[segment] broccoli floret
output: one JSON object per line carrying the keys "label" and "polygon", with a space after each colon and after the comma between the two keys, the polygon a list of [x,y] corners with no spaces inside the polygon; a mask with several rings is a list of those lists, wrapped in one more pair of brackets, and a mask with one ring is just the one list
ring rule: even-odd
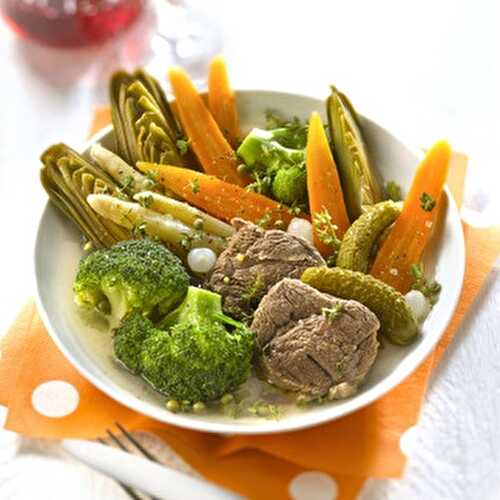
{"label": "broccoli floret", "polygon": [[306,197],[306,171],[302,166],[297,165],[287,168],[280,169],[275,176],[272,183],[272,191],[273,197],[282,202],[289,205],[302,203]]}
{"label": "broccoli floret", "polygon": [[151,320],[136,314],[127,317],[114,334],[114,350],[116,358],[133,372],[138,373],[158,391],[174,399],[194,402],[213,400],[236,388],[247,379],[250,373],[254,341],[252,332],[243,324],[223,314],[221,306],[221,296],[210,291],[194,287],[189,287],[187,294],[181,305],[155,326]]}
{"label": "broccoli floret", "polygon": [[[272,195],[276,200],[288,204],[303,204],[306,200],[306,181],[305,148],[293,149],[282,145],[283,140],[291,132],[285,128],[266,130],[254,128],[246,137],[236,152],[244,162],[251,176],[255,179],[254,188],[263,194]],[[265,192],[270,188],[272,192]]]}
{"label": "broccoli floret", "polygon": [[116,327],[124,316],[132,312],[138,312],[144,315],[158,314],[165,315],[181,301],[187,290],[189,283],[189,277],[180,260],[170,251],[162,245],[151,240],[145,239],[121,242],[108,249],[97,250],[82,259],[73,286],[75,302],[80,306],[88,308],[95,308],[106,315],[112,328]]}

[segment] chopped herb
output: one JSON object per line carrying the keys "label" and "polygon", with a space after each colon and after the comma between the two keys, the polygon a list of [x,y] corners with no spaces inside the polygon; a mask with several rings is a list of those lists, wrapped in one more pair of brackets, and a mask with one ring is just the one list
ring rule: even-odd
{"label": "chopped herb", "polygon": [[246,186],[246,190],[252,192],[256,192],[260,194],[268,194],[270,190],[272,183],[272,176],[264,175],[255,168],[251,173],[254,181]]}
{"label": "chopped herb", "polygon": [[134,183],[134,178],[130,175],[128,176],[126,176],[122,184],[122,189],[128,191],[129,189],[133,189]]}
{"label": "chopped herb", "polygon": [[247,412],[253,415],[261,417],[275,420],[279,420],[282,415],[282,411],[277,405],[258,400],[247,408]]}
{"label": "chopped herb", "polygon": [[306,147],[307,141],[308,124],[303,122],[297,117],[293,117],[292,120],[286,120],[281,117],[275,112],[269,109],[266,113],[266,123],[265,127],[267,130],[278,129],[283,129],[283,133],[278,135],[275,139],[283,146],[294,149],[302,149]]}
{"label": "chopped herb", "polygon": [[325,307],[321,309],[322,314],[326,319],[330,321],[334,321],[336,318],[340,316],[343,311],[343,305],[341,302],[337,302],[330,308],[325,308]]}
{"label": "chopped herb", "polygon": [[190,140],[189,140],[180,139],[176,141],[176,145],[178,150],[181,155],[185,155],[188,151],[190,146]]}
{"label": "chopped herb", "polygon": [[247,290],[242,296],[243,300],[249,304],[251,304],[258,296],[264,287],[264,283],[260,274],[261,273],[257,273],[255,278],[253,282]]}
{"label": "chopped herb", "polygon": [[256,221],[256,224],[261,227],[265,229],[267,229],[272,220],[272,216],[270,212],[266,212],[261,218]]}
{"label": "chopped herb", "polygon": [[158,177],[157,172],[150,171],[145,174],[147,178],[148,182],[148,187],[149,189],[153,189],[157,187],[158,186],[158,182],[157,177]]}
{"label": "chopped herb", "polygon": [[294,202],[293,204],[288,207],[288,212],[293,215],[300,215],[301,211],[302,213],[303,208],[301,205]]}
{"label": "chopped herb", "polygon": [[145,222],[141,222],[143,223],[136,224],[133,226],[132,231],[132,235],[136,238],[144,238],[147,234],[146,229],[147,231],[147,223]]}
{"label": "chopped herb", "polygon": [[343,374],[344,370],[344,365],[342,361],[338,361],[340,362],[337,362],[335,367],[337,375],[341,376]]}
{"label": "chopped herb", "polygon": [[200,179],[196,178],[194,180],[190,182],[190,185],[192,192],[196,194],[197,193],[200,191],[200,187],[199,180]]}
{"label": "chopped herb", "polygon": [[424,191],[420,197],[421,205],[422,209],[428,212],[432,211],[436,205],[436,201],[432,196],[425,192]]}
{"label": "chopped herb", "polygon": [[437,303],[441,289],[441,285],[437,281],[433,280],[429,280],[425,277],[424,272],[424,268],[422,262],[417,264],[412,264],[410,268],[410,272],[414,280],[411,288],[420,291],[428,300],[431,305],[435,305]]}
{"label": "chopped herb", "polygon": [[278,220],[274,222],[274,227],[279,230],[285,230],[285,224],[283,220]]}
{"label": "chopped herb", "polygon": [[192,248],[194,242],[199,241],[202,237],[202,232],[196,229],[194,229],[184,234],[180,242],[180,244],[184,249],[188,251]]}
{"label": "chopped herb", "polygon": [[318,212],[313,215],[313,225],[317,236],[320,241],[334,250],[334,257],[337,253],[341,242],[337,236],[336,232],[338,228],[333,222],[331,216],[325,208],[320,212]]}
{"label": "chopped herb", "polygon": [[394,181],[389,181],[386,185],[386,191],[388,199],[390,199],[396,202],[402,200],[402,191],[400,185],[398,184]]}
{"label": "chopped herb", "polygon": [[152,195],[149,195],[139,198],[139,204],[145,208],[149,208],[153,204],[154,200]]}

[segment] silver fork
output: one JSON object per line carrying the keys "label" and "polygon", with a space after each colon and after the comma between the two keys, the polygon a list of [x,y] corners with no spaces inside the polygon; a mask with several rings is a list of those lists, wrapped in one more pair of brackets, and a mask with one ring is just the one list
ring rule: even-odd
{"label": "silver fork", "polygon": [[[131,434],[119,423],[115,422],[116,427],[118,428],[122,435],[122,439],[130,446],[136,449],[144,457],[156,463],[161,464],[161,462],[150,452]],[[144,494],[138,495],[135,490],[122,482],[117,481],[123,490],[134,500],[160,500],[156,497]],[[128,448],[112,430],[106,428],[106,432],[110,439],[122,450],[129,453],[134,452]],[[99,437],[97,441],[104,445],[109,445],[110,443]]]}
{"label": "silver fork", "polygon": [[[135,500],[140,500],[146,498],[150,500],[176,500],[182,498],[203,498],[207,500],[231,500],[240,499],[240,496],[208,481],[177,470],[162,463],[129,432],[121,424],[115,423],[119,432],[108,429],[107,433],[111,441],[117,446],[112,446],[110,441],[98,437],[95,442],[78,439],[66,439],[61,442],[61,447],[73,457],[100,472],[115,479],[129,496]],[[144,496],[143,492],[150,496]]]}

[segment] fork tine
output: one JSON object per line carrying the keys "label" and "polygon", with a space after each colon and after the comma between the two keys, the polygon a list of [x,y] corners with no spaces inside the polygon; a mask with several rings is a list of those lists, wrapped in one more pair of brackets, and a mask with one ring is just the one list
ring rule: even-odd
{"label": "fork tine", "polygon": [[111,430],[107,429],[106,428],[106,432],[108,435],[117,446],[124,451],[129,452],[131,451],[119,440],[119,439]]}
{"label": "fork tine", "polygon": [[[131,498],[134,500],[143,500],[143,497],[138,496],[134,491],[134,490],[125,484],[121,482],[117,482],[118,484],[129,496]],[[104,445],[108,445],[108,443],[101,438],[97,438],[98,442]]]}
{"label": "fork tine", "polygon": [[116,422],[114,423],[118,428],[129,441],[141,452],[143,456],[157,463],[162,463],[158,459],[140,444],[134,436],[129,433],[120,423]]}

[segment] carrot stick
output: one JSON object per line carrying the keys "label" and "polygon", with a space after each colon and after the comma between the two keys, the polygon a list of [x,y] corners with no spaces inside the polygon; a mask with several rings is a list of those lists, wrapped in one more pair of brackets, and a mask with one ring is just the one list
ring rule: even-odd
{"label": "carrot stick", "polygon": [[[349,227],[350,223],[345,204],[342,190],[336,165],[333,158],[321,119],[317,112],[313,112],[309,122],[306,163],[307,173],[307,183],[310,211],[313,222],[315,213],[325,212],[330,215],[332,221],[337,227],[337,236],[341,238]],[[324,257],[333,254],[333,248],[320,240],[317,234],[317,229],[313,227],[315,245]]]}
{"label": "carrot stick", "polygon": [[248,221],[260,224],[268,228],[279,226],[279,221],[287,225],[294,216],[287,207],[255,192],[250,192],[239,186],[225,182],[213,176],[208,175],[189,169],[143,162],[138,162],[137,167],[141,172],[149,173],[160,183],[191,204],[222,220],[229,221],[235,217],[240,217]]}
{"label": "carrot stick", "polygon": [[237,147],[240,135],[240,127],[234,93],[230,85],[227,69],[223,56],[217,56],[212,59],[209,70],[208,83],[208,95],[209,109],[222,132],[232,147]]}
{"label": "carrot stick", "polygon": [[246,185],[250,181],[237,173],[238,160],[235,153],[223,135],[214,119],[186,72],[180,68],[174,67],[169,70],[169,78],[177,103],[177,107],[181,123],[186,134],[191,142],[191,147],[205,172],[218,177],[228,182],[242,186]]}
{"label": "carrot stick", "polygon": [[370,272],[375,277],[394,287],[402,293],[406,293],[412,284],[411,265],[420,263],[425,248],[433,232],[439,210],[439,203],[448,172],[451,153],[451,149],[448,143],[444,141],[439,141],[427,152],[426,156],[417,168],[408,194],[404,202],[403,208],[391,231],[378,252]]}

